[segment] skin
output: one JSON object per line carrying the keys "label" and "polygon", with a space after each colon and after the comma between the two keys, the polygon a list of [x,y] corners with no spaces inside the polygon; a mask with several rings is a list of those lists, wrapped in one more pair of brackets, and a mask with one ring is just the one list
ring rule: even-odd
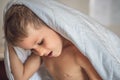
{"label": "skin", "polygon": [[[54,79],[55,80],[102,80],[102,79],[96,71],[88,59],[75,47],[72,43],[61,36],[51,29],[44,25],[39,27],[41,28],[36,30],[32,26],[34,25],[29,24],[27,27],[28,33],[28,37],[24,38],[23,41],[18,44],[18,46],[24,49],[29,49],[33,52],[29,57],[23,65],[20,60],[18,58],[11,44],[10,46],[9,44],[10,58],[12,72],[14,76],[15,80],[28,80],[33,74],[34,73],[38,70],[41,64],[41,60],[43,60],[47,69]],[[16,69],[16,67],[18,68],[20,69]]]}

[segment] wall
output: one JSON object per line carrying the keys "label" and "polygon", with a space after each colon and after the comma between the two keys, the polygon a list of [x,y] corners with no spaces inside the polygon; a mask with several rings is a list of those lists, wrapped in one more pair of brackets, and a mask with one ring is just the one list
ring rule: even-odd
{"label": "wall", "polygon": [[88,16],[89,12],[89,0],[57,0],[68,6],[76,9],[82,12],[83,13],[87,14]]}
{"label": "wall", "polygon": [[90,7],[89,8],[90,12],[89,10],[90,16],[94,18],[102,24],[103,24],[108,28],[112,30],[114,32],[120,37],[120,0],[90,0]]}
{"label": "wall", "polygon": [[3,58],[4,55],[3,54],[4,50],[3,45],[4,45],[4,41],[3,28],[2,29],[3,25],[2,22],[3,24],[3,11],[4,7],[8,1],[9,0],[0,0],[0,15],[1,13],[0,18],[0,59]]}

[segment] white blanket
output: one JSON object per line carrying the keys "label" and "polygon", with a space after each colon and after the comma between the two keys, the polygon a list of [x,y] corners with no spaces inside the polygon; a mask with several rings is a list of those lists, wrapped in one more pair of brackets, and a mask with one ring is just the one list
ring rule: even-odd
{"label": "white blanket", "polygon": [[[120,80],[120,39],[113,33],[105,28],[101,25],[96,22],[92,19],[85,15],[80,12],[79,12],[60,3],[54,0],[13,0],[6,6],[5,11],[6,12],[11,5],[16,4],[22,4],[28,7],[50,27],[56,31],[64,37],[69,40],[89,59],[97,71],[103,79],[104,80]],[[10,68],[9,57],[9,53],[6,46],[5,55],[5,63],[7,75],[8,76],[10,80],[13,80],[13,77]],[[24,62],[28,55],[24,55],[26,51],[21,50],[21,51],[17,48],[16,47],[17,54],[20,59]],[[40,80],[40,78],[36,71],[35,75],[32,76],[31,80]],[[29,51],[26,52],[29,53]]]}

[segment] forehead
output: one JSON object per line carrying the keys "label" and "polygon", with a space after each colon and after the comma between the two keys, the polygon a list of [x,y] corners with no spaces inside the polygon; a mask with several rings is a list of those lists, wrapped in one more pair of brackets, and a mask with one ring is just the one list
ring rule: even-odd
{"label": "forehead", "polygon": [[32,48],[34,44],[37,40],[38,37],[35,35],[31,34],[31,36],[27,36],[29,37],[23,39],[22,41],[18,43],[18,46],[25,49],[31,49]]}
{"label": "forehead", "polygon": [[20,42],[19,45],[21,48],[27,49],[31,49],[36,42],[40,41],[44,38],[46,38],[50,36],[51,33],[52,35],[51,29],[44,25],[37,26],[41,28],[37,28],[37,29],[33,27],[35,25],[30,25],[30,23],[27,27],[27,34],[28,34],[26,38],[22,39],[24,40]]}
{"label": "forehead", "polygon": [[39,37],[39,40],[42,36],[41,33],[42,33],[40,29],[36,29],[31,26],[33,25],[28,25],[27,30],[27,37],[23,38],[21,42],[18,43],[18,46],[25,49],[31,49],[36,41],[38,40]]}

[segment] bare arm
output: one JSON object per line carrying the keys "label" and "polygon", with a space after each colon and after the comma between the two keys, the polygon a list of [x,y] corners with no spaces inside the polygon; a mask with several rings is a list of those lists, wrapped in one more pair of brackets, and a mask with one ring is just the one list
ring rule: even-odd
{"label": "bare arm", "polygon": [[24,64],[21,62],[15,52],[14,48],[10,45],[8,47],[9,51],[9,55],[10,59],[11,69],[15,80],[28,80],[33,74],[34,73],[39,69],[41,63],[39,62],[41,62],[41,58],[38,56],[34,54],[31,54],[28,58]]}

